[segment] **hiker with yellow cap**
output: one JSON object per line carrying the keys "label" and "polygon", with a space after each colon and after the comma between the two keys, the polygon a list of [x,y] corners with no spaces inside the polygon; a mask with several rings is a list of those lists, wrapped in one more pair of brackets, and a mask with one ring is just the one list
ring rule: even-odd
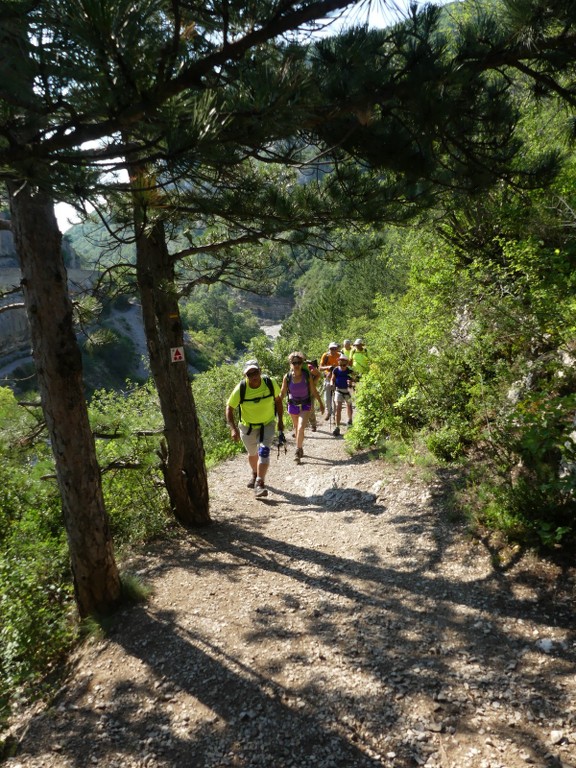
{"label": "hiker with yellow cap", "polygon": [[[277,418],[279,437],[283,439],[283,404],[280,395],[280,386],[276,380],[262,373],[258,360],[248,360],[243,369],[244,379],[236,385],[228,399],[225,411],[226,422],[229,426],[232,440],[237,441],[241,439],[248,454],[248,461],[253,474],[248,484],[248,488],[253,488],[257,498],[268,496],[268,491],[264,483],[270,460],[270,447],[275,434],[275,423]],[[235,411],[239,408],[239,424],[235,420]]]}
{"label": "hiker with yellow cap", "polygon": [[370,359],[362,338],[357,338],[354,343],[352,352],[350,356],[350,363],[353,367],[356,374],[356,378],[358,379],[369,370]]}

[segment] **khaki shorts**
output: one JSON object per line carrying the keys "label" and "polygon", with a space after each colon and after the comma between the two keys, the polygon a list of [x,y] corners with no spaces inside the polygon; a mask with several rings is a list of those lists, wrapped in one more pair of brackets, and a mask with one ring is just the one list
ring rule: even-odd
{"label": "khaki shorts", "polygon": [[[260,445],[270,447],[275,434],[275,420],[265,424],[262,430],[261,425],[254,425],[250,427],[242,423],[239,424],[239,430],[241,439],[249,455],[253,456],[258,454],[258,449]],[[262,431],[262,441],[260,438]]]}
{"label": "khaki shorts", "polygon": [[347,390],[343,390],[335,389],[335,402],[340,403],[349,402],[351,399],[351,393]]}

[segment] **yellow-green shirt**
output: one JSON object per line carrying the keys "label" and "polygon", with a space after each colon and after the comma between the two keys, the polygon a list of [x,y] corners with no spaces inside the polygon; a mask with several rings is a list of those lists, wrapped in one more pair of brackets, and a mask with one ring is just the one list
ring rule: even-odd
{"label": "yellow-green shirt", "polygon": [[[278,383],[275,379],[271,378],[274,391],[274,397],[271,396],[270,390],[264,379],[262,374],[260,386],[253,389],[247,381],[244,399],[241,406],[240,422],[248,427],[251,424],[267,424],[273,421],[275,417],[275,397],[279,396],[280,392],[280,387]],[[236,408],[240,403],[240,389],[241,383],[239,383],[232,392],[227,402],[228,407]]]}
{"label": "yellow-green shirt", "polygon": [[365,347],[361,350],[355,347],[353,350],[351,359],[352,365],[355,371],[359,374],[364,374],[368,372],[369,366],[369,356]]}

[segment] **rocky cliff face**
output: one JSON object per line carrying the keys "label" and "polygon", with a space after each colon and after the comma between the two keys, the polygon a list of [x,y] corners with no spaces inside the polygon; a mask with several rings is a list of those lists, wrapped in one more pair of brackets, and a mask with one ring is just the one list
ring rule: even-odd
{"label": "rocky cliff face", "polygon": [[259,296],[255,294],[243,293],[239,299],[238,304],[243,309],[249,309],[254,315],[265,323],[278,323],[288,317],[293,308],[293,300],[286,298]]}
{"label": "rocky cliff face", "polygon": [[[0,227],[0,268],[7,268],[14,267],[18,264],[15,251],[12,233],[8,230],[2,229]],[[0,219],[6,221],[9,219],[7,212],[0,212]]]}
{"label": "rocky cliff face", "polygon": [[[23,303],[23,296],[19,290],[21,275],[11,232],[0,228],[0,386],[10,386],[10,373],[23,364],[31,361],[31,348],[28,322],[24,306],[11,306]],[[293,303],[290,299],[260,296],[243,292],[238,302],[240,307],[251,311],[258,320],[261,327],[271,339],[276,337],[283,321],[292,311]],[[148,372],[143,360],[148,357],[140,310],[136,303],[126,312],[122,312],[111,321],[120,334],[128,337],[133,341],[137,357],[140,361],[137,373],[139,378],[147,378]],[[94,273],[79,268],[78,257],[65,237],[63,247],[68,274],[71,295],[78,295],[93,283]],[[7,219],[9,215],[0,212],[0,218]]]}
{"label": "rocky cliff face", "polygon": [[[21,278],[18,259],[15,249],[12,233],[8,230],[0,229],[0,369],[4,367],[10,358],[21,356],[25,357],[30,354],[30,339],[28,322],[25,310],[22,305],[23,297],[19,289]],[[62,245],[65,259],[68,269],[71,293],[77,293],[92,282],[93,273],[79,269],[78,257],[65,238]],[[0,219],[9,220],[8,212],[0,212]]]}
{"label": "rocky cliff face", "polygon": [[[19,352],[28,353],[30,346],[28,321],[23,307],[16,306],[23,303],[23,298],[19,289],[21,277],[12,234],[9,230],[0,229],[0,364],[3,357]],[[0,212],[0,219],[8,220],[10,216],[5,212]]]}

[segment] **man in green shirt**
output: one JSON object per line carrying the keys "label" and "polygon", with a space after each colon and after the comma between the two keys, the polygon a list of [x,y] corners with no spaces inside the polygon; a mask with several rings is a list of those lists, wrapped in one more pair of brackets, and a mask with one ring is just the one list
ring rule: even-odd
{"label": "man in green shirt", "polygon": [[369,366],[369,356],[362,338],[357,338],[354,343],[350,360],[353,368],[358,377],[368,372]]}
{"label": "man in green shirt", "polygon": [[[243,373],[245,378],[234,388],[227,401],[225,413],[227,423],[230,427],[231,437],[235,442],[241,439],[248,453],[248,459],[252,472],[252,477],[248,484],[248,488],[254,488],[256,497],[266,497],[268,493],[264,483],[270,460],[270,448],[275,432],[275,422],[277,417],[278,432],[283,434],[283,404],[280,395],[280,386],[275,379],[263,375],[257,360],[250,360],[244,366]],[[235,410],[240,407],[239,425],[235,420]]]}

